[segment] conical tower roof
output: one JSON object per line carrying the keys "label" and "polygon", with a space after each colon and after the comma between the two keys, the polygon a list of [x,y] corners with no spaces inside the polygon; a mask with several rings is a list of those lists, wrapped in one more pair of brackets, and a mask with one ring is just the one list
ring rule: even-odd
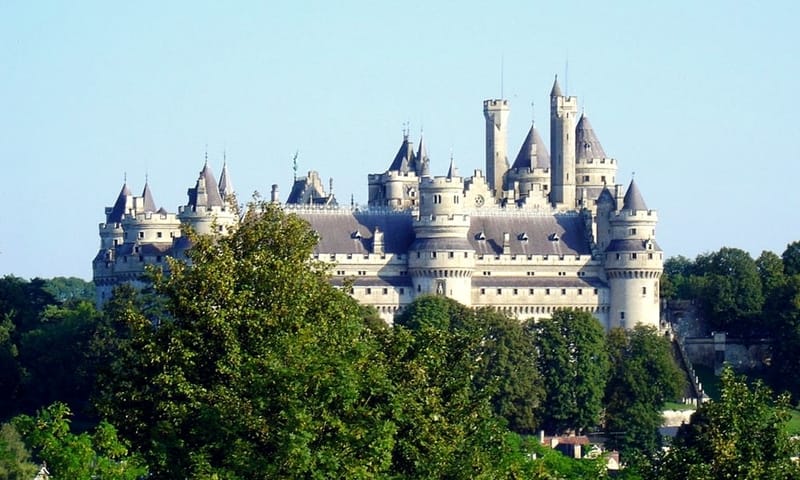
{"label": "conical tower roof", "polygon": [[399,150],[389,168],[389,171],[395,171],[408,172],[414,159],[413,145],[408,138],[408,134],[404,134],[404,138]]}
{"label": "conical tower roof", "polygon": [[195,188],[190,188],[188,192],[189,198],[188,206],[195,206],[222,207],[223,203],[216,180],[211,169],[206,161],[199,175]]}
{"label": "conical tower roof", "polygon": [[646,211],[648,209],[642,195],[633,179],[631,182],[623,200],[623,210],[638,211]]}
{"label": "conical tower roof", "polygon": [[583,113],[576,127],[576,160],[585,160],[598,158],[602,159],[607,157],[586,115]]}
{"label": "conical tower roof", "polygon": [[454,158],[451,154],[449,169],[448,168],[447,178],[450,179],[454,178],[459,176],[458,171],[455,165]]}
{"label": "conical tower roof", "polygon": [[120,223],[123,217],[126,212],[130,197],[132,196],[131,192],[126,183],[124,183],[114,205],[106,216],[106,223]]}
{"label": "conical tower roof", "polygon": [[612,205],[613,209],[616,209],[616,202],[614,196],[606,186],[604,186],[599,196],[598,195],[597,203],[600,204],[604,203],[608,203]]}
{"label": "conical tower roof", "polygon": [[144,212],[156,212],[157,210],[150,187],[148,181],[146,181],[143,191],[142,195],[143,201],[143,208]]}
{"label": "conical tower roof", "polygon": [[514,162],[511,169],[540,168],[550,168],[550,157],[545,145],[537,129],[532,125]]}
{"label": "conical tower roof", "polygon": [[223,199],[227,199],[234,194],[234,190],[230,176],[228,172],[226,159],[223,166],[220,178],[219,185],[219,193]]}
{"label": "conical tower roof", "polygon": [[558,81],[557,75],[556,74],[553,86],[551,90],[550,95],[552,97],[559,97],[563,96]]}
{"label": "conical tower roof", "polygon": [[424,139],[421,135],[420,140],[415,160],[415,170],[418,176],[425,176],[429,175],[429,159]]}

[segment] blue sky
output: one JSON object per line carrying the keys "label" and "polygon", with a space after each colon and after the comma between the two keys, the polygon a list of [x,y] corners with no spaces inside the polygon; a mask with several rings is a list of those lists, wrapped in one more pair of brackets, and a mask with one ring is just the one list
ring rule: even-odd
{"label": "blue sky", "polygon": [[3,176],[0,205],[0,275],[91,277],[91,261],[99,246],[97,225],[118,193],[126,173],[130,187],[139,194],[147,175],[157,204],[173,211],[186,202],[186,189],[193,186],[207,147],[210,164],[219,175],[224,150],[240,200],[278,183],[283,199],[289,191],[294,151],[299,151],[299,172],[315,169],[326,179],[332,176],[339,201],[365,203],[367,174],[385,171],[402,140],[403,124],[408,121],[414,141],[423,129],[435,174],[445,174],[451,151],[463,175],[484,165],[482,100],[501,95],[501,58],[504,96],[511,102],[509,149],[515,156],[534,115],[544,138],[549,138],[548,95],[555,73],[570,95],[577,95],[607,153],[619,161],[618,181],[627,184],[633,172],[649,206],[659,211],[658,240],[668,255],[693,256],[725,246],[744,248],[755,256],[765,249],[781,253],[789,241],[800,240],[797,113],[800,66],[797,2],[456,2],[36,2],[0,1],[0,154]]}

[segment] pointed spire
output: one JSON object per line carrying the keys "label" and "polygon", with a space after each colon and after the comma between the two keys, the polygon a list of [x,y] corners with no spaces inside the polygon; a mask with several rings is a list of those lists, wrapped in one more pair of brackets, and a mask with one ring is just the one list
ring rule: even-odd
{"label": "pointed spire", "polygon": [[512,169],[517,169],[550,168],[550,157],[545,145],[537,129],[532,125],[520,150],[512,166]]}
{"label": "pointed spire", "polygon": [[575,146],[577,160],[599,159],[608,158],[593,129],[586,115],[583,113],[576,127],[576,148]]}
{"label": "pointed spire", "polygon": [[633,179],[632,179],[623,200],[623,210],[638,211],[647,211],[648,209],[642,195]]}
{"label": "pointed spire", "polygon": [[153,197],[147,178],[145,184],[142,194],[143,202],[143,208],[144,212],[156,212],[157,209]]}
{"label": "pointed spire", "polygon": [[558,80],[557,74],[556,73],[554,83],[550,93],[551,98],[552,97],[559,97],[563,96],[559,85]]}
{"label": "pointed spire", "polygon": [[408,172],[414,157],[413,145],[410,141],[406,130],[404,130],[403,141],[400,148],[388,170],[391,171],[397,171]]}
{"label": "pointed spire", "polygon": [[223,152],[223,166],[218,186],[220,195],[224,200],[230,199],[234,194],[234,190],[230,176],[227,167],[226,154],[227,153]]}
{"label": "pointed spire", "polygon": [[416,155],[414,159],[414,170],[417,175],[421,177],[429,175],[429,159],[427,151],[422,133],[421,132],[419,144]]}
{"label": "pointed spire", "polygon": [[215,206],[220,207],[224,206],[217,182],[208,164],[206,151],[206,158],[203,168],[200,173],[195,187],[188,190],[189,201],[187,205],[195,207],[206,206],[211,207]]}
{"label": "pointed spire", "polygon": [[452,151],[451,152],[450,159],[450,163],[448,171],[447,176],[448,179],[452,179],[459,176],[458,171],[455,165],[454,159]]}
{"label": "pointed spire", "polygon": [[106,223],[120,223],[128,208],[132,195],[125,181],[113,207],[109,210],[107,210]]}

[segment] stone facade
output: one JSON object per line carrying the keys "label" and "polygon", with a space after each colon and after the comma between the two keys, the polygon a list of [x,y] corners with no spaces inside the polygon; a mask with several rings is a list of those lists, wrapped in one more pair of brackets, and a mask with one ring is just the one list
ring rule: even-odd
{"label": "stone facade", "polygon": [[[388,170],[368,176],[368,206],[339,206],[332,193],[326,193],[316,171],[304,178],[297,178],[284,208],[308,221],[321,238],[313,256],[331,264],[332,283],[349,288],[349,293],[362,303],[374,306],[387,322],[421,294],[445,295],[469,306],[494,308],[520,319],[549,317],[555,309],[568,307],[590,312],[607,328],[643,324],[659,327],[659,283],[664,255],[655,240],[656,212],[647,208],[635,181],[627,187],[615,185],[617,162],[606,155],[585,114],[576,123],[577,98],[563,96],[556,79],[551,92],[551,157],[533,125],[512,166],[508,166],[507,133],[510,105],[507,99],[494,99],[483,102],[486,127],[486,174],[476,169],[469,178],[459,175],[452,157],[446,176],[431,176],[429,159],[422,139],[416,149],[407,132]],[[162,262],[164,255],[181,255],[180,224],[187,224],[206,233],[221,233],[236,220],[235,210],[221,191],[233,192],[225,169],[226,186],[216,185],[206,164],[194,189],[189,189],[189,201],[176,215],[148,211],[155,206],[123,189],[115,205],[106,210],[107,221],[100,226],[101,249],[93,263],[100,304],[106,299],[113,285],[122,281],[135,282],[137,277],[129,262],[135,263],[141,272],[145,264]],[[273,185],[272,202],[280,202],[277,187]],[[132,230],[135,221],[153,224]],[[155,233],[138,236],[140,231]]]}

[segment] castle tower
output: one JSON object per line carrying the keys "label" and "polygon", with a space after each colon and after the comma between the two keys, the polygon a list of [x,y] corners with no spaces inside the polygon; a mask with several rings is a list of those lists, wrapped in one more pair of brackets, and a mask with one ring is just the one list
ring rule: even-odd
{"label": "castle tower", "polygon": [[572,209],[576,208],[575,149],[575,117],[577,113],[577,98],[573,96],[563,96],[556,76],[550,95],[551,99],[551,184],[550,201],[553,206],[559,208]]}
{"label": "castle tower", "polygon": [[463,179],[457,175],[452,159],[447,177],[425,177],[420,182],[420,204],[418,216],[413,220],[413,227],[416,239],[410,247],[408,265],[415,296],[426,294],[443,295],[456,300],[465,305],[471,305],[471,279],[474,268],[474,251],[466,237],[470,226],[470,218],[466,211]]}
{"label": "castle tower", "polygon": [[663,253],[655,240],[655,228],[658,220],[656,211],[648,209],[635,182],[631,181],[620,210],[610,214],[609,225],[611,230],[610,241],[605,251],[605,268],[611,294],[609,320],[609,328],[618,327],[631,328],[637,324],[642,324],[659,328],[660,311],[659,286],[659,279],[663,270]]}
{"label": "castle tower", "polygon": [[606,185],[614,185],[616,181],[617,165],[615,159],[607,156],[587,116],[582,114],[576,127],[575,140],[575,147],[576,169],[575,174],[578,199],[583,201],[583,207],[593,208],[594,200],[598,199]]}
{"label": "castle tower", "polygon": [[188,196],[188,204],[179,208],[178,218],[181,222],[190,225],[198,234],[226,233],[229,227],[236,223],[238,219],[234,210],[228,203],[224,201],[220,193],[218,184],[206,160],[194,188],[189,188],[187,192]]}
{"label": "castle tower", "polygon": [[494,190],[494,197],[499,200],[503,197],[503,178],[509,167],[507,149],[507,125],[509,113],[509,100],[501,99],[484,100],[484,115],[486,122],[486,176],[489,182],[489,188]]}
{"label": "castle tower", "polygon": [[505,177],[505,191],[513,191],[514,199],[521,205],[537,207],[544,207],[547,203],[547,194],[550,182],[550,156],[538,131],[533,123],[513,164]]}
{"label": "castle tower", "polygon": [[419,178],[424,175],[428,175],[428,156],[422,141],[420,143],[418,154],[414,153],[413,143],[409,139],[408,131],[404,131],[403,141],[399,149],[387,171],[381,174],[369,174],[368,179],[368,204],[372,207],[388,207],[398,210],[412,208],[417,205],[418,187]]}

